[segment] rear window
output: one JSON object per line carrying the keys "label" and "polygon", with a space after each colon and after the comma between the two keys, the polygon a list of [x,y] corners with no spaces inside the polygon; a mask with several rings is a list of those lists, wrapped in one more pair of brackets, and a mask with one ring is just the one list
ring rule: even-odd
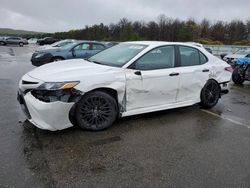
{"label": "rear window", "polygon": [[183,46],[180,46],[179,48],[180,52],[181,66],[191,66],[200,65],[206,63],[208,60],[206,56],[197,49],[195,48]]}

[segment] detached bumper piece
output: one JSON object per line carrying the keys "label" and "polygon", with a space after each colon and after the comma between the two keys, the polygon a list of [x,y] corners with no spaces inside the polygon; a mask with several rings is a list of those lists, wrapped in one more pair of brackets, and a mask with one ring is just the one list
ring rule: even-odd
{"label": "detached bumper piece", "polygon": [[49,130],[53,131],[60,130],[73,126],[69,119],[69,114],[70,110],[77,100],[78,101],[80,98],[80,91],[74,89],[62,90],[51,91],[39,90],[32,90],[22,94],[18,93],[18,100],[22,107],[24,112],[27,116],[30,122],[36,126],[41,129]]}
{"label": "detached bumper piece", "polygon": [[31,119],[31,116],[28,109],[23,96],[22,92],[18,91],[17,95],[17,99],[20,104],[23,111],[27,118],[27,119]]}

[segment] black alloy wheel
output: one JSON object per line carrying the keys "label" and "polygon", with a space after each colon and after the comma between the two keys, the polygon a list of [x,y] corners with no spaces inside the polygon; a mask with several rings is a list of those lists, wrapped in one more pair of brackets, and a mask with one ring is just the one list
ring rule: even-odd
{"label": "black alloy wheel", "polygon": [[244,74],[243,76],[244,71],[243,68],[237,67],[236,67],[233,72],[232,75],[232,79],[235,84],[243,84],[244,80]]}
{"label": "black alloy wheel", "polygon": [[75,116],[78,125],[83,129],[92,130],[96,131],[105,129],[111,126],[116,119],[118,111],[117,104],[116,100],[110,95],[102,91],[93,91],[95,92],[88,93],[85,95],[83,97],[78,103],[76,107]]}
{"label": "black alloy wheel", "polygon": [[220,87],[216,81],[214,80],[208,80],[208,81],[203,88],[201,94],[201,106],[205,108],[211,108],[215,106],[217,104],[220,97]]}

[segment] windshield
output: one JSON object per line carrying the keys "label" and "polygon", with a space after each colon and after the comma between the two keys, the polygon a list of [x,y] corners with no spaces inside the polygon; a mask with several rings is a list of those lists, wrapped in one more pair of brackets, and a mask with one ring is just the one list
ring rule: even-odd
{"label": "windshield", "polygon": [[148,46],[145,45],[128,43],[122,43],[120,44],[115,46],[107,49],[95,55],[88,59],[90,61],[101,64],[110,66],[121,67],[124,65],[139,53]]}

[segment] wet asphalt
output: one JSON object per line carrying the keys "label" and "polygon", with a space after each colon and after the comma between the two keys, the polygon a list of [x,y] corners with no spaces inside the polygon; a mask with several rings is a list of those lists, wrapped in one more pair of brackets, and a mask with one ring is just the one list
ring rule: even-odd
{"label": "wet asphalt", "polygon": [[31,45],[26,47],[6,46],[0,46],[0,173],[0,187],[123,187],[229,187],[250,187],[250,82],[246,83],[242,86],[231,85],[231,91],[221,99],[216,107],[210,110],[201,110],[198,105],[177,109],[129,117],[118,120],[113,127],[101,132],[93,132],[83,131],[75,127],[63,131],[53,132],[40,130],[26,120],[16,99],[16,95],[19,80],[23,74],[34,68],[30,62],[30,56],[37,46]]}

